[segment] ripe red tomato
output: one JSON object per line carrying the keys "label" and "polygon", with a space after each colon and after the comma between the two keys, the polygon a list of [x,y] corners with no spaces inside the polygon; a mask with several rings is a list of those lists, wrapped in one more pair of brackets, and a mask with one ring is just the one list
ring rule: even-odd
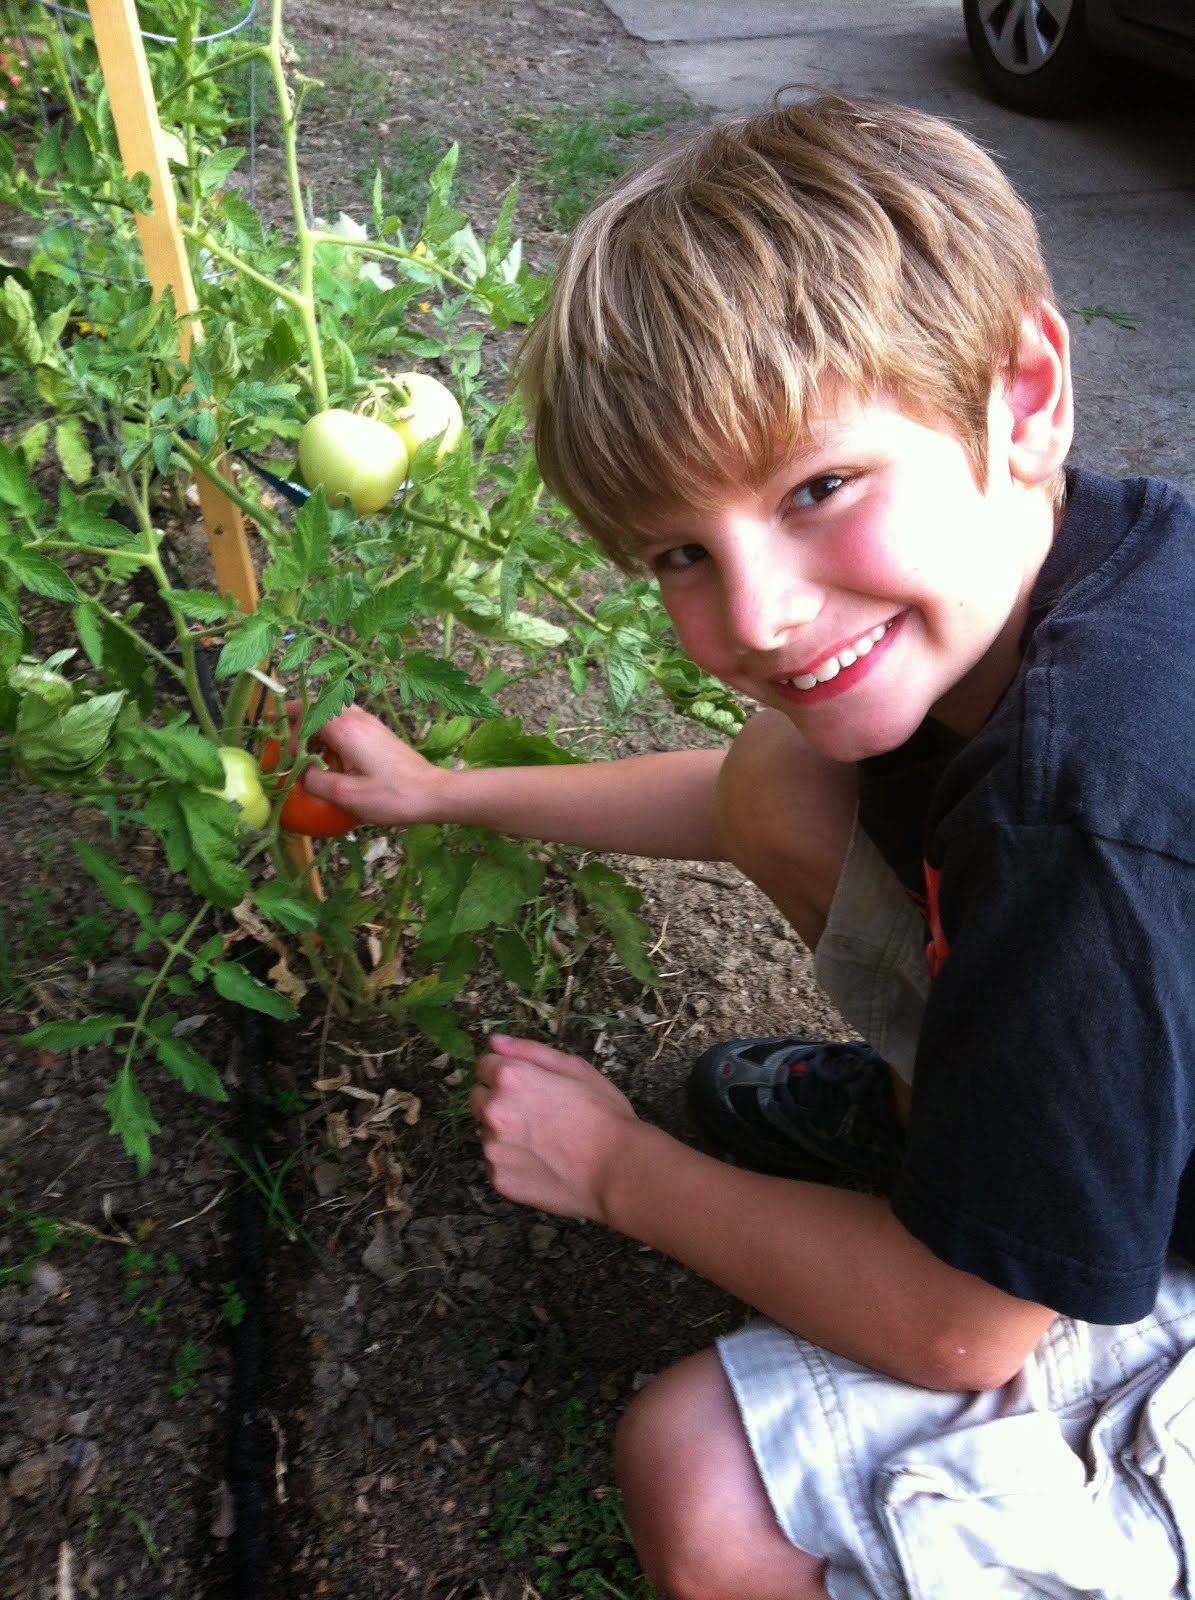
{"label": "ripe red tomato", "polygon": [[[340,837],[358,825],[360,819],[335,803],[310,793],[300,780],[292,785],[281,809],[279,823],[285,831],[314,838]],[[263,772],[271,773],[277,770],[281,755],[279,740],[270,738],[263,747],[260,765]],[[339,762],[333,752],[326,752],[325,757],[328,767],[339,770]],[[274,788],[280,788],[287,778],[287,771],[283,771]]]}

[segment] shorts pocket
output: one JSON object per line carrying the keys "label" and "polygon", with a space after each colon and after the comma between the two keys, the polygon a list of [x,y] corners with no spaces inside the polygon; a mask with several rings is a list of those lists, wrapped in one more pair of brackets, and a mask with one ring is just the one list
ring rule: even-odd
{"label": "shorts pocket", "polygon": [[1190,1600],[1195,1586],[1195,1348],[1187,1353],[1152,1393],[1142,1411],[1141,1421],[1131,1456],[1143,1481],[1151,1488],[1158,1505],[1158,1514],[1170,1518],[1175,1541],[1183,1555],[1184,1581],[1179,1593]]}
{"label": "shorts pocket", "polygon": [[912,1600],[1023,1600],[1027,1597],[1070,1600],[1169,1600],[1181,1581],[1170,1535],[1145,1513],[1127,1529],[1092,1485],[1084,1460],[1069,1447],[1049,1413],[1026,1413],[977,1424],[902,1452],[885,1464],[875,1478],[876,1508],[889,1537]]}

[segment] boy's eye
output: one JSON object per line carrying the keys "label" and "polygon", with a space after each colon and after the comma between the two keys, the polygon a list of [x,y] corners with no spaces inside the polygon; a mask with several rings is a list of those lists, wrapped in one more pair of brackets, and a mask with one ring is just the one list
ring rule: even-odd
{"label": "boy's eye", "polygon": [[846,480],[842,475],[830,473],[814,477],[796,487],[792,492],[790,499],[793,506],[801,509],[822,503],[844,484]]}
{"label": "boy's eye", "polygon": [[673,547],[655,558],[653,564],[657,571],[679,571],[691,566],[704,559],[707,553],[704,546],[694,543]]}

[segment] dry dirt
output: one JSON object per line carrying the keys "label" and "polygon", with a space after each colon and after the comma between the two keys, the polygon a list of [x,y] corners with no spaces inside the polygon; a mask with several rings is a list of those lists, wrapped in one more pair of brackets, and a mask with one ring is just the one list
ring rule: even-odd
{"label": "dry dirt", "polygon": [[[108,1133],[101,1103],[113,1067],[104,1050],[40,1056],[16,1042],[19,1032],[51,1015],[110,1005],[130,971],[120,950],[88,951],[77,919],[107,909],[73,863],[72,838],[105,834],[98,815],[0,789],[1,971],[36,947],[40,957],[0,1022],[0,1269],[30,1257],[29,1281],[0,1285],[0,1600],[251,1596],[253,1600],[471,1600],[583,1595],[647,1593],[618,1534],[608,1466],[608,1434],[633,1393],[660,1370],[738,1322],[745,1309],[659,1254],[600,1229],[518,1209],[489,1191],[476,1139],[460,1111],[460,1075],[427,1042],[380,1023],[349,1029],[310,1002],[299,1024],[244,1038],[214,998],[203,1005],[194,1039],[225,1076],[232,1099],[218,1114],[154,1082],[161,1136],[152,1173],[140,1181]],[[359,200],[358,176],[400,133],[462,143],[465,206],[484,221],[516,174],[525,180],[518,224],[537,267],[548,268],[561,239],[546,223],[526,114],[620,98],[653,105],[676,98],[597,0],[573,5],[386,2],[370,8],[292,0],[287,22],[307,69],[338,86],[313,107],[304,144],[304,168],[327,209]],[[600,1062],[646,1118],[699,1143],[682,1101],[687,1063],[708,1042],[727,1035],[841,1028],[810,982],[808,958],[774,910],[725,865],[619,862],[644,893],[662,981],[643,990],[603,952],[576,968],[566,998],[536,1014],[518,1008],[513,990],[483,979],[463,998],[462,1023],[478,1041],[496,1021],[558,1041]],[[256,1083],[266,1104],[259,1141],[298,1237],[274,1227],[247,1282],[248,1301],[261,1292],[262,1359],[224,1314],[253,1211],[236,1155]],[[567,688],[517,704],[531,729],[575,714]],[[648,716],[624,734],[620,749],[660,748],[678,733],[673,720]],[[260,1420],[259,1459],[237,1460],[231,1441],[238,1415]],[[389,1088],[405,1096],[399,1116],[369,1121]],[[50,1249],[35,1217],[58,1219],[60,1240]],[[329,1136],[335,1126],[357,1131],[342,1149]],[[48,925],[33,939],[35,896]],[[140,871],[150,857],[130,841]]]}

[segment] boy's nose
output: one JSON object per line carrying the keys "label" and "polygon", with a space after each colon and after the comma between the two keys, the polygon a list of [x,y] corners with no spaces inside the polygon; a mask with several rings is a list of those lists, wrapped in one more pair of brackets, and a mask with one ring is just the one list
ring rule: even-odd
{"label": "boy's nose", "polygon": [[822,599],[817,588],[779,563],[760,562],[754,571],[740,574],[728,583],[726,594],[726,622],[733,642],[741,651],[762,652],[776,650],[788,642],[792,633],[814,619],[821,609]]}

